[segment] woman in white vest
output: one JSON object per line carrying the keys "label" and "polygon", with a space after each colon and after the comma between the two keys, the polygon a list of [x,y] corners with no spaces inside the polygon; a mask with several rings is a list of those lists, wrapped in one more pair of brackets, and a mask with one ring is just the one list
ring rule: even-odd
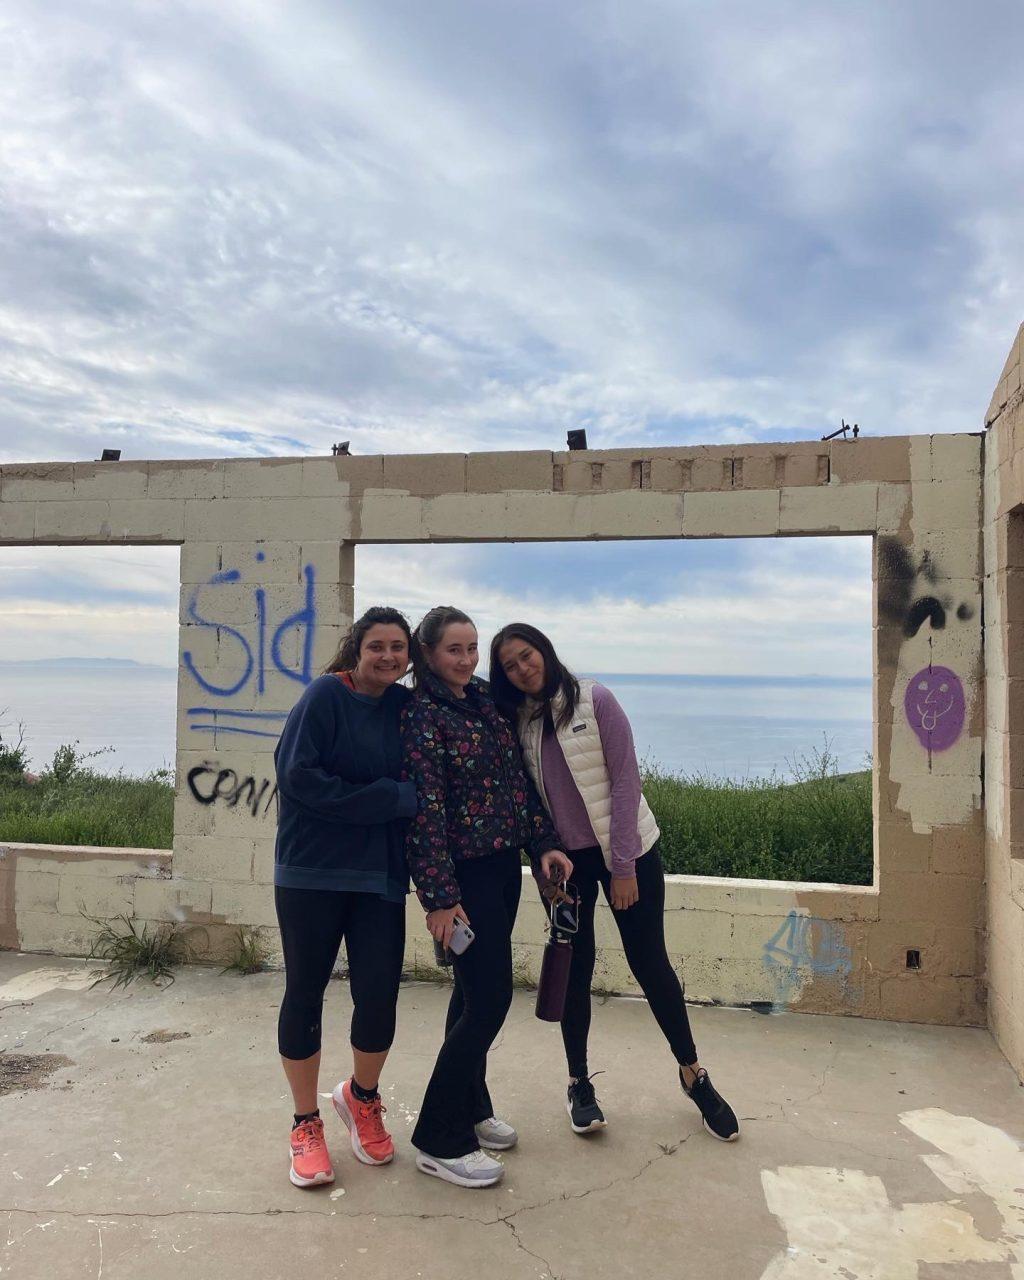
{"label": "woman in white vest", "polygon": [[630,723],[611,691],[593,680],[578,679],[560,662],[548,637],[529,624],[515,623],[504,627],[491,641],[490,688],[497,705],[517,726],[525,763],[574,868],[578,918],[562,1031],[569,1073],[567,1108],[574,1133],[589,1133],[606,1125],[589,1072],[587,1052],[595,952],[594,915],[599,885],[610,903],[628,962],[677,1061],[681,1087],[700,1109],[706,1131],[725,1142],[738,1138],[738,1123],[731,1107],[719,1095],[698,1060],[680,984],[667,955],[664,936],[664,874],[658,850],[659,829],[643,795]]}

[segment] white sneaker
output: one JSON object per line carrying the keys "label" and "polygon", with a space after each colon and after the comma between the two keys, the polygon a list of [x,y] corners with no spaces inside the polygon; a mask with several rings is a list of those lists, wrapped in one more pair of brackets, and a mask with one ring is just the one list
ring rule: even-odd
{"label": "white sneaker", "polygon": [[518,1134],[512,1126],[492,1115],[491,1117],[475,1125],[475,1132],[482,1148],[494,1150],[509,1150],[518,1143]]}
{"label": "white sneaker", "polygon": [[492,1186],[504,1177],[505,1167],[479,1149],[459,1157],[443,1159],[419,1152],[416,1157],[416,1166],[420,1171],[463,1187],[474,1188]]}

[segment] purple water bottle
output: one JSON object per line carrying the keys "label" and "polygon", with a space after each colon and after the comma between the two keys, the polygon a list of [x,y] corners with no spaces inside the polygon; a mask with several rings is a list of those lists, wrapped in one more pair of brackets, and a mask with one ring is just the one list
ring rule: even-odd
{"label": "purple water bottle", "polygon": [[577,931],[577,922],[572,902],[553,902],[550,906],[550,926],[548,940],[544,949],[536,998],[535,1013],[537,1018],[549,1022],[560,1022],[564,1013],[572,956],[572,935]]}

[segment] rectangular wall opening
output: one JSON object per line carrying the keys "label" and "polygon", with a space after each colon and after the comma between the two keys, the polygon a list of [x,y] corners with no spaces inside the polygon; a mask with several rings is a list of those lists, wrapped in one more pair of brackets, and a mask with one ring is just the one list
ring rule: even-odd
{"label": "rectangular wall opening", "polygon": [[0,593],[4,615],[4,641],[0,667],[0,840],[19,843],[112,847],[171,848],[178,638],[179,547],[149,546],[48,546],[5,548],[0,554]]}
{"label": "rectangular wall opening", "polygon": [[872,794],[872,541],[868,536],[776,539],[662,540],[499,544],[359,545],[356,555],[355,614],[374,603],[392,603],[416,622],[435,603],[454,603],[475,619],[481,638],[481,675],[486,675],[488,642],[499,626],[518,619],[547,631],[563,661],[577,674],[595,677],[611,689],[629,716],[645,777],[645,790],[662,828],[666,870],[689,874],[869,885],[874,877]]}

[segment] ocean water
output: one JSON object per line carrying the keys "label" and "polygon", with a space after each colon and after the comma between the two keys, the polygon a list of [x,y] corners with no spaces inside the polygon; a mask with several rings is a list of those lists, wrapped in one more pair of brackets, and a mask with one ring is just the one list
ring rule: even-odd
{"label": "ocean water", "polygon": [[[831,678],[606,675],[598,677],[614,691],[630,719],[639,756],[677,773],[738,777],[792,776],[792,765],[828,743],[842,771],[863,768],[871,748],[871,679]],[[5,742],[15,735],[18,722],[24,722],[32,768],[43,768],[60,744],[77,740],[83,752],[114,748],[94,760],[95,768],[142,773],[173,764],[177,672],[155,667],[87,667],[0,663],[0,734]]]}

